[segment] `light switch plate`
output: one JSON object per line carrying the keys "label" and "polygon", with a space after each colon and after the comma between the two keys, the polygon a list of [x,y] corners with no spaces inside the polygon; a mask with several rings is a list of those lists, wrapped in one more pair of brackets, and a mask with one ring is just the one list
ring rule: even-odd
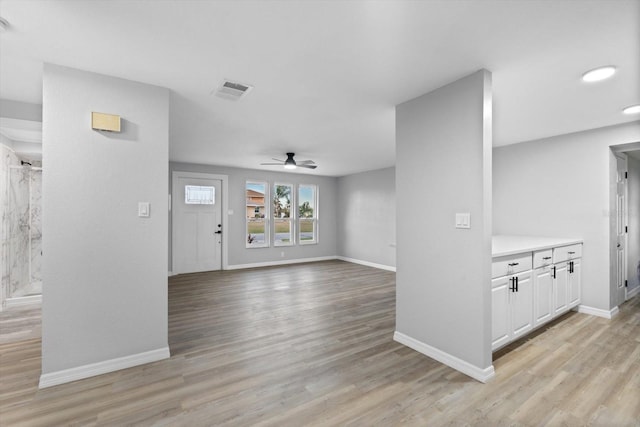
{"label": "light switch plate", "polygon": [[141,217],[149,217],[150,215],[150,206],[149,202],[139,202],[138,207],[138,216]]}
{"label": "light switch plate", "polygon": [[470,213],[456,213],[455,218],[455,226],[456,228],[469,229],[470,227]]}

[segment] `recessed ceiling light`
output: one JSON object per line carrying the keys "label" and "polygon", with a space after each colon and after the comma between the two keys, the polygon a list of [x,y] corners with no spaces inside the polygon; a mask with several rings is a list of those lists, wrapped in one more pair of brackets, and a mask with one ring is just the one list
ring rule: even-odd
{"label": "recessed ceiling light", "polygon": [[586,82],[594,82],[603,80],[608,78],[614,75],[617,69],[613,66],[603,66],[605,67],[600,67],[589,71],[583,74],[582,80]]}
{"label": "recessed ceiling light", "polygon": [[640,104],[636,104],[636,105],[629,106],[623,109],[623,113],[626,114],[635,114],[640,113]]}

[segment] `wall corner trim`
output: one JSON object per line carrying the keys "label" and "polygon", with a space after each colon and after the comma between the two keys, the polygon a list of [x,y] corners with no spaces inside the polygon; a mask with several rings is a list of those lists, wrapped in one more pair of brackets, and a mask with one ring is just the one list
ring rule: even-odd
{"label": "wall corner trim", "polygon": [[99,362],[68,369],[42,374],[40,378],[39,389],[50,387],[95,376],[128,368],[161,360],[166,359],[170,357],[170,351],[168,346],[162,348],[145,352]]}
{"label": "wall corner trim", "polygon": [[483,369],[475,366],[465,361],[422,342],[395,330],[394,337],[395,341],[419,352],[460,372],[480,382],[485,383],[494,377],[495,373],[493,365]]}
{"label": "wall corner trim", "polygon": [[592,307],[584,305],[579,305],[577,311],[581,313],[601,317],[608,319],[612,319],[614,317],[618,314],[619,310],[618,305],[610,310],[605,310]]}
{"label": "wall corner trim", "polygon": [[396,267],[371,262],[367,261],[350,258],[349,257],[337,256],[336,258],[343,261],[362,265],[376,268],[384,270],[396,272]]}

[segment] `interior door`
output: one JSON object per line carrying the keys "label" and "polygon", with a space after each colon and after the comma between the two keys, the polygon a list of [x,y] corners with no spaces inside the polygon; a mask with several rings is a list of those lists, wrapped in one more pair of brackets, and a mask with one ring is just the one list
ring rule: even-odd
{"label": "interior door", "polygon": [[196,178],[187,176],[176,176],[174,180],[173,193],[172,197],[173,201],[173,273],[178,274],[217,270],[221,269],[222,261],[222,208],[221,179]]}
{"label": "interior door", "polygon": [[618,303],[625,301],[626,293],[625,284],[627,271],[626,266],[627,214],[627,161],[625,157],[616,155],[617,167],[616,205],[616,242],[617,246],[616,257],[616,284],[618,292]]}

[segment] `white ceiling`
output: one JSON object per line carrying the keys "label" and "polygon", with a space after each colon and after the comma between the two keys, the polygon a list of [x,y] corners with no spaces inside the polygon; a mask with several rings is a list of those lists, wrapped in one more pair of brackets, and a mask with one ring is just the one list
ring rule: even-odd
{"label": "white ceiling", "polygon": [[[313,159],[320,165],[317,170],[300,172],[336,176],[390,166],[395,163],[395,131],[394,106],[483,68],[493,71],[494,103],[494,145],[502,145],[637,120],[638,116],[621,115],[621,108],[640,102],[640,0],[572,1],[464,1],[210,1],[134,0],[122,1],[0,0],[0,15],[9,22],[11,28],[0,36],[0,98],[37,103],[42,103],[42,62],[49,62],[171,88],[170,159],[179,161],[269,169],[258,164],[293,150],[299,159]],[[227,77],[256,87],[241,101],[230,101],[209,94]],[[615,78],[595,84],[584,84],[579,77],[587,70],[611,63],[619,68]]]}

